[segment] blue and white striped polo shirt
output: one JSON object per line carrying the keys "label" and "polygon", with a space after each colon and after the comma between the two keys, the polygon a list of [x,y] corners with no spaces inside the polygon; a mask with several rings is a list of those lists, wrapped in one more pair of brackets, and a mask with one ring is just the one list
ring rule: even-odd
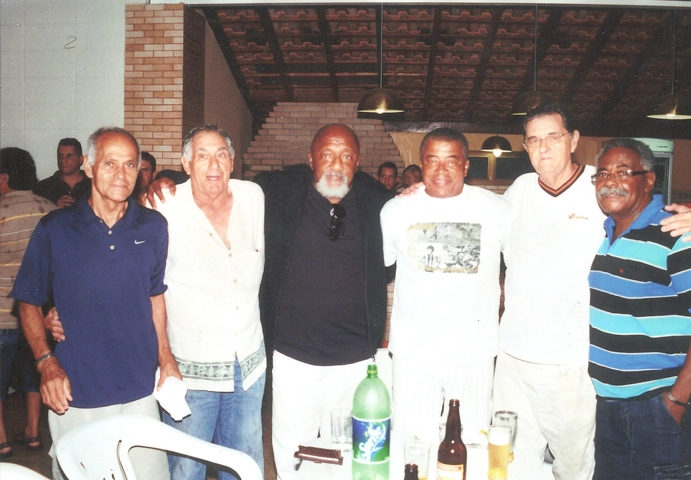
{"label": "blue and white striped polo shirt", "polygon": [[590,355],[589,370],[598,396],[608,398],[629,398],[652,396],[673,384],[685,360],[691,336],[691,244],[660,231],[659,221],[671,214],[663,210],[664,205],[660,195],[655,195],[652,201],[627,230],[610,244],[614,229],[614,221],[609,217],[604,224],[607,234],[593,262],[589,278],[591,296],[590,319]]}

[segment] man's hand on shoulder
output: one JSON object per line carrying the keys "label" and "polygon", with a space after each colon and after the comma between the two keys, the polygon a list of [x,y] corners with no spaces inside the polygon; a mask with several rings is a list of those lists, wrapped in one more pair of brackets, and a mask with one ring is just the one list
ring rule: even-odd
{"label": "man's hand on shoulder", "polygon": [[418,182],[406,188],[401,192],[396,196],[404,197],[407,197],[415,195],[420,189],[424,189],[424,182]]}
{"label": "man's hand on shoulder", "polygon": [[157,178],[152,181],[148,188],[146,195],[146,199],[151,206],[155,209],[156,207],[156,196],[160,199],[162,203],[165,203],[165,199],[162,192],[162,189],[167,188],[174,197],[176,188],[173,180],[169,178],[161,176],[157,176]]}
{"label": "man's hand on shoulder", "polygon": [[[674,203],[669,205],[665,206],[665,210],[676,213],[672,216],[664,219],[660,222],[662,228],[660,229],[664,232],[669,232],[671,236],[678,237],[684,234],[691,232],[691,207]],[[691,236],[682,239],[685,241],[691,241]]]}

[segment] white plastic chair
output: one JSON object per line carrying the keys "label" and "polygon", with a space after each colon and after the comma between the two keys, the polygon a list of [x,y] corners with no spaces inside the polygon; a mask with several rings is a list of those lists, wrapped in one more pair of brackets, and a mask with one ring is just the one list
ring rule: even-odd
{"label": "white plastic chair", "polygon": [[161,422],[146,416],[129,414],[116,414],[86,423],[66,433],[58,442],[56,446],[57,460],[68,480],[136,480],[135,475],[127,453],[133,447],[147,447],[178,454],[230,468],[243,480],[262,480],[262,474],[256,462],[248,455],[239,451],[209,443],[177,430]]}
{"label": "white plastic chair", "polygon": [[0,480],[48,480],[47,478],[32,470],[19,464],[0,462]]}

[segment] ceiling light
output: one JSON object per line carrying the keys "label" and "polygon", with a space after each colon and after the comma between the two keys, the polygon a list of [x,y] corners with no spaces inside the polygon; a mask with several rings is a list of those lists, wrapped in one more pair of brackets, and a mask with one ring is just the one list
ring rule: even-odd
{"label": "ceiling light", "polygon": [[537,60],[538,20],[538,7],[536,3],[535,9],[534,30],[534,48],[533,71],[533,91],[523,93],[518,96],[511,111],[511,115],[517,116],[521,115],[525,115],[531,110],[543,103],[546,99],[545,95],[536,91],[537,73]]}
{"label": "ceiling light", "polygon": [[688,102],[684,96],[674,93],[676,57],[675,59],[676,37],[676,11],[673,9],[672,62],[672,70],[671,93],[662,95],[654,99],[654,107],[651,113],[646,116],[649,118],[667,120],[687,120],[691,119],[691,111],[688,107]]}
{"label": "ceiling light", "polygon": [[496,135],[486,139],[482,144],[481,151],[492,152],[495,157],[499,157],[503,153],[507,153],[512,152],[512,148],[510,142],[506,138]]}
{"label": "ceiling light", "polygon": [[380,27],[379,58],[379,88],[371,90],[365,93],[358,104],[357,111],[361,113],[388,114],[399,113],[404,113],[404,108],[403,103],[393,90],[383,88],[383,3],[380,8]]}

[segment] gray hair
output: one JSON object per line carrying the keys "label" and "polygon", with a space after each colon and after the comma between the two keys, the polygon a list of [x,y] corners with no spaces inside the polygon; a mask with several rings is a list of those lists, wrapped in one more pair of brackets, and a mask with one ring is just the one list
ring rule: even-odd
{"label": "gray hair", "polygon": [[604,142],[602,147],[596,158],[596,166],[599,162],[600,158],[609,151],[614,148],[623,148],[631,150],[638,154],[640,162],[644,170],[649,171],[654,171],[655,163],[655,158],[653,153],[649,147],[642,142],[631,138],[615,138],[608,141]]}
{"label": "gray hair", "polygon": [[192,146],[191,145],[194,138],[198,133],[207,132],[212,132],[217,133],[223,137],[232,158],[235,159],[235,153],[230,135],[224,130],[213,124],[208,124],[203,126],[193,128],[182,140],[182,156],[189,162],[191,162],[193,158],[193,153],[191,150]]}
{"label": "gray hair", "polygon": [[89,164],[93,166],[95,163],[98,153],[97,145],[100,138],[104,135],[113,133],[127,136],[135,145],[137,152],[137,168],[139,169],[141,165],[140,147],[135,137],[128,131],[119,127],[103,127],[98,129],[89,137],[87,145],[87,152],[86,154],[88,158]]}

